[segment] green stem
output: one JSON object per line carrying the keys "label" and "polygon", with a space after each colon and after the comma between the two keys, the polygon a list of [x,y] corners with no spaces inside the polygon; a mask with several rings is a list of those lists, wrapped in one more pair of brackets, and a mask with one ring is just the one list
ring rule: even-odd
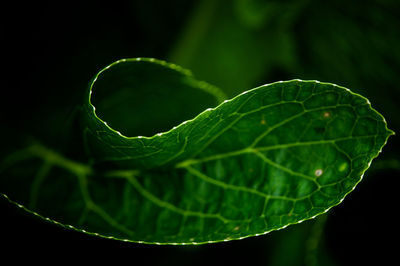
{"label": "green stem", "polygon": [[324,214],[315,219],[314,223],[310,231],[310,235],[306,242],[305,259],[304,257],[305,263],[305,265],[311,266],[318,265],[318,252],[321,240],[326,222],[327,218],[327,214]]}
{"label": "green stem", "polygon": [[195,9],[193,14],[190,16],[190,20],[187,24],[169,56],[169,61],[179,64],[183,66],[188,67],[201,41],[206,34],[218,5],[220,0],[203,0]]}

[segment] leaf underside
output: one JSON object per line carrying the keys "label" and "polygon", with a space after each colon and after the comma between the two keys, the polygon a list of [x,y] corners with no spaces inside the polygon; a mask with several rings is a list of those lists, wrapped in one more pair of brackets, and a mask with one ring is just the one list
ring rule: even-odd
{"label": "leaf underside", "polygon": [[[88,90],[82,113],[83,152],[86,160],[75,160],[40,144],[34,144],[5,157],[0,168],[0,193],[12,202],[32,213],[63,226],[99,236],[141,243],[172,244],[197,244],[224,241],[263,234],[315,217],[341,202],[348,193],[352,191],[393,132],[388,129],[384,118],[371,107],[368,100],[337,85],[315,81],[292,80],[265,85],[246,92],[230,100],[222,101],[224,96],[217,88],[194,79],[189,72],[171,64],[152,59],[131,59],[119,61],[99,72]],[[125,135],[151,135],[159,130],[165,131],[151,136],[126,137]],[[120,103],[128,99],[133,102],[126,107]],[[141,105],[149,101],[153,103],[146,110]],[[127,115],[135,105],[138,109]],[[199,111],[214,106],[196,116]],[[113,98],[113,92],[120,96]],[[142,116],[140,110],[147,111]],[[161,121],[161,126],[154,125]]]}

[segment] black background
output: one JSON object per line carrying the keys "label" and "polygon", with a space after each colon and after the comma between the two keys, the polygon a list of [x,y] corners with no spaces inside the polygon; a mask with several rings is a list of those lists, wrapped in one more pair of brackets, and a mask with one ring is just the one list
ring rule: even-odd
{"label": "black background", "polygon": [[[57,129],[51,122],[57,114],[67,115],[69,108],[80,101],[81,94],[94,74],[100,69],[118,59],[133,57],[150,57],[165,59],[179,35],[195,6],[196,1],[129,1],[113,2],[83,1],[76,3],[67,1],[16,3],[3,8],[2,38],[2,64],[6,69],[2,71],[0,117],[5,137],[21,131],[47,139],[50,144]],[[0,249],[1,261],[8,257],[14,262],[25,260],[58,264],[65,261],[80,262],[84,258],[94,262],[108,260],[132,264],[173,265],[246,263],[246,265],[280,265],[276,258],[279,249],[286,257],[295,256],[283,240],[292,241],[290,237],[296,229],[302,227],[306,233],[312,222],[290,227],[286,230],[238,241],[193,247],[154,246],[120,242],[86,235],[49,224],[29,215],[2,199],[0,203],[0,241],[5,245]],[[388,170],[368,173],[355,191],[348,196],[343,203],[330,211],[323,236],[322,247],[332,265],[351,265],[374,261],[383,264],[396,258],[398,185],[398,170]],[[398,143],[396,135],[390,141],[384,153],[388,159],[396,156]],[[267,79],[289,78],[289,73],[277,71]],[[389,118],[399,116],[398,109],[384,111]],[[392,93],[394,97],[398,97],[398,89],[381,93]],[[304,265],[301,260],[289,265]],[[14,143],[5,143],[6,148],[12,147]],[[302,251],[304,245],[300,244],[296,247]]]}

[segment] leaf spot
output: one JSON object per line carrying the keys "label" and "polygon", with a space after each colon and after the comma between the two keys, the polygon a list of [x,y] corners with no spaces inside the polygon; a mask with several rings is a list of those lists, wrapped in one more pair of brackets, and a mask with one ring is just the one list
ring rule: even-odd
{"label": "leaf spot", "polygon": [[331,113],[327,111],[326,110],[323,114],[324,119],[325,118],[329,118],[331,115]]}
{"label": "leaf spot", "polygon": [[318,170],[315,170],[314,174],[316,174],[314,175],[318,177],[321,176],[323,174],[323,170],[321,169],[316,169]]}

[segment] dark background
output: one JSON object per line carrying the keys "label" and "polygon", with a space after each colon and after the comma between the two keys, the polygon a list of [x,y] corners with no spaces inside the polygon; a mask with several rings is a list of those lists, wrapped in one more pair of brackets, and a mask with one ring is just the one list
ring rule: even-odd
{"label": "dark background", "polygon": [[[90,79],[103,67],[121,58],[152,57],[169,61],[191,69],[197,77],[220,87],[230,98],[243,91],[266,83],[294,78],[322,80],[342,85],[369,98],[373,106],[387,118],[389,128],[400,133],[399,85],[400,81],[400,3],[396,1],[306,1],[216,0],[194,1],[182,0],[160,1],[133,1],[85,1],[19,2],[3,7],[1,28],[2,64],[6,69],[2,71],[0,117],[3,139],[10,139],[2,149],[8,149],[16,145],[12,138],[19,134],[28,134],[50,145],[61,145],[62,126],[71,114],[72,107],[79,103]],[[125,259],[132,264],[166,265],[214,264],[241,262],[250,265],[335,265],[351,265],[374,261],[383,265],[396,257],[398,185],[399,172],[398,137],[394,135],[358,186],[341,204],[330,211],[324,224],[321,218],[262,236],[237,241],[194,247],[181,247],[142,245],[97,238],[57,227],[37,219],[17,209],[4,200],[0,199],[0,240],[7,245],[0,252],[16,261],[24,259],[53,262],[51,254],[56,255],[58,261],[80,261],[83,257],[96,261]],[[309,250],[311,236],[317,232],[318,224],[324,225],[315,251]],[[317,261],[306,258],[314,251]],[[12,255],[14,250],[20,255]]]}

